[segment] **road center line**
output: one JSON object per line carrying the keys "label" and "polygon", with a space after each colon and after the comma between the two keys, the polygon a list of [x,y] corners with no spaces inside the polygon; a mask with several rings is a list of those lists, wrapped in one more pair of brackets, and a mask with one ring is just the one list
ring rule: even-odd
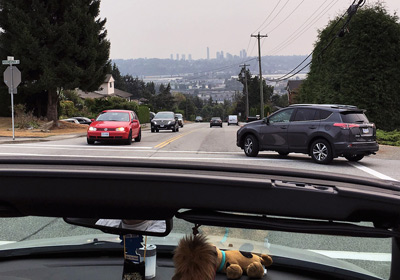
{"label": "road center line", "polygon": [[369,174],[379,178],[382,179],[386,180],[399,181],[395,179],[383,174],[365,166],[361,165],[360,163],[350,162],[349,164],[356,168],[357,168]]}
{"label": "road center line", "polygon": [[154,146],[154,148],[160,149],[171,143],[176,140],[177,140],[197,130],[194,130],[181,134],[178,135],[165,141],[158,144],[159,145]]}

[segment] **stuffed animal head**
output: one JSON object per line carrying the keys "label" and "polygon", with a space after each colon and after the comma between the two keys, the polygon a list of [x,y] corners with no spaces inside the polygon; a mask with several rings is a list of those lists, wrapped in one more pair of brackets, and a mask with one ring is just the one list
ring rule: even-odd
{"label": "stuffed animal head", "polygon": [[195,236],[187,236],[181,239],[175,251],[173,259],[175,264],[175,273],[172,280],[211,280],[215,279],[217,260],[217,252],[214,246],[207,242],[206,236],[197,235]]}
{"label": "stuffed animal head", "polygon": [[251,278],[262,278],[264,274],[264,266],[268,266],[272,264],[272,258],[264,254],[259,256],[255,254],[237,251],[238,250],[228,251],[222,251],[210,244],[204,236],[200,235],[194,236],[187,236],[181,239],[175,251],[174,257],[175,269],[175,274],[172,279],[175,280],[214,280],[216,272],[226,273],[228,279],[239,279],[244,273]]}

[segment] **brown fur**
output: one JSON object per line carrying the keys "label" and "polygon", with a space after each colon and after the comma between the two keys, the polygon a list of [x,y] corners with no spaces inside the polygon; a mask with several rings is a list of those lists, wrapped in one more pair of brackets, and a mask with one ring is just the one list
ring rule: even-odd
{"label": "brown fur", "polygon": [[[216,270],[220,265],[222,261],[222,254],[220,250],[208,242],[205,236],[199,235],[195,236],[187,236],[181,239],[175,251],[174,257],[175,269],[175,274],[171,280],[211,280],[215,279]],[[226,273],[228,279],[239,279],[243,274],[247,274],[251,278],[262,278],[264,274],[264,269],[262,265],[268,266],[272,264],[272,258],[266,254],[259,255],[248,253],[244,255],[242,252],[234,250],[232,251],[225,251],[226,258],[221,272]]]}
{"label": "brown fur", "polygon": [[[225,251],[225,262],[222,269],[222,273],[226,273],[228,279],[238,279],[244,274],[248,275],[251,278],[255,278],[259,279],[263,277],[264,273],[264,269],[262,265],[270,266],[273,262],[271,257],[265,254],[259,255],[248,253],[244,256],[241,251],[233,250],[231,251]],[[222,255],[221,251],[217,248],[218,260],[218,267],[222,261]]]}
{"label": "brown fur", "polygon": [[187,236],[181,239],[176,250],[173,258],[175,265],[175,274],[172,279],[175,280],[211,280],[215,279],[217,260],[217,253],[215,247],[207,242],[207,238],[201,235],[197,235],[195,236]]}

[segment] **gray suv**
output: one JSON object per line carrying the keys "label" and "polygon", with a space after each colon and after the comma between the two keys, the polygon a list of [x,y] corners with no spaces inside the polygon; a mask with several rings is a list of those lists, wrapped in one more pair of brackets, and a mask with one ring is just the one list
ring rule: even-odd
{"label": "gray suv", "polygon": [[348,161],[359,161],[366,155],[375,154],[379,149],[376,139],[376,128],[374,124],[369,122],[363,111],[354,106],[342,105],[301,104],[303,105],[292,105],[278,111],[262,120],[252,122],[240,128],[237,132],[237,146],[242,148],[247,156],[253,157],[257,156],[259,151],[267,150],[276,151],[283,156],[293,153],[302,153],[310,155],[315,162],[325,164],[329,163],[335,158],[341,156],[345,157]]}

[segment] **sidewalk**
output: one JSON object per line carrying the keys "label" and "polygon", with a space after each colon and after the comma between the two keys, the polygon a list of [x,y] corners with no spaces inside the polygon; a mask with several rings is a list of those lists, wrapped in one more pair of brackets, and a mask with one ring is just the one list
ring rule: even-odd
{"label": "sidewalk", "polygon": [[[45,137],[15,137],[15,140],[11,139],[13,138],[9,136],[0,136],[0,145],[3,144],[23,143],[44,142],[61,140],[77,138],[82,137],[86,137],[86,132],[76,133],[63,134]],[[149,130],[150,130],[150,125],[149,123],[147,124],[143,124],[142,127],[142,131]]]}
{"label": "sidewalk", "polygon": [[0,138],[0,144],[4,144],[23,143],[44,142],[60,140],[76,138],[81,137],[85,137],[87,133],[75,133],[73,134],[65,134],[46,137],[15,137],[15,140],[12,139],[12,137],[8,137],[2,136]]}

